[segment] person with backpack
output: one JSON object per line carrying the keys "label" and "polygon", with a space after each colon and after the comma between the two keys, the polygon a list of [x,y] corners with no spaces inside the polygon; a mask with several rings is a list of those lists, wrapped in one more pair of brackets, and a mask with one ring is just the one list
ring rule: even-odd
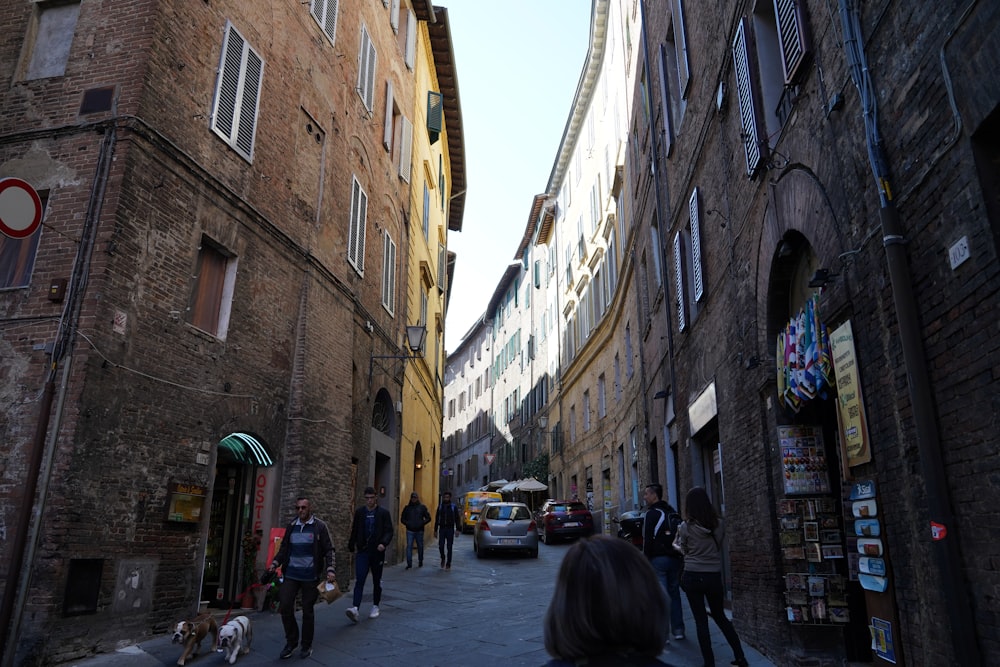
{"label": "person with backpack", "polygon": [[646,485],[643,496],[648,508],[643,523],[643,551],[649,560],[670,600],[670,620],[673,639],[680,640],[685,639],[685,631],[680,589],[680,580],[684,565],[683,556],[673,545],[677,529],[683,518],[662,498],[663,486],[657,483]]}
{"label": "person with backpack", "polygon": [[434,527],[434,537],[438,539],[438,543],[441,560],[441,569],[451,569],[454,539],[460,534],[462,523],[462,515],[457,506],[452,501],[451,492],[443,492],[442,500],[436,512]]}

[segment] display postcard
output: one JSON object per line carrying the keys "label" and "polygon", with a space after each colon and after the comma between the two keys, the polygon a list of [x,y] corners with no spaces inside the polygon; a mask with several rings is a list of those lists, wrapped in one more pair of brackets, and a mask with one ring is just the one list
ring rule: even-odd
{"label": "display postcard", "polygon": [[813,600],[811,604],[811,611],[813,618],[819,621],[827,619],[827,608],[825,600],[819,598]]}
{"label": "display postcard", "polygon": [[799,514],[798,502],[797,500],[787,499],[781,499],[778,504],[778,513],[783,515],[786,514]]}
{"label": "display postcard", "polygon": [[806,559],[810,562],[822,562],[822,553],[820,545],[818,542],[810,542],[805,545],[806,553]]}
{"label": "display postcard", "polygon": [[818,522],[812,521],[807,521],[803,523],[805,539],[807,541],[819,541],[820,539]]}
{"label": "display postcard", "polygon": [[847,606],[846,591],[843,577],[837,576],[833,576],[828,579],[828,603],[832,606]]}
{"label": "display postcard", "polygon": [[847,554],[849,580],[854,581],[858,581],[860,556],[857,552],[849,550]]}
{"label": "display postcard", "polygon": [[826,592],[826,578],[818,576],[810,576],[807,578],[808,586],[808,592],[811,597],[825,596]]}
{"label": "display postcard", "polygon": [[840,530],[823,530],[820,534],[820,541],[825,544],[840,543]]}
{"label": "display postcard", "polygon": [[787,605],[806,605],[809,601],[805,591],[798,590],[794,591],[786,591],[785,595]]}
{"label": "display postcard", "polygon": [[814,499],[810,499],[803,502],[803,515],[805,519],[810,520],[816,520],[816,507]]}
{"label": "display postcard", "polygon": [[821,551],[823,559],[840,559],[844,558],[844,554],[842,546],[838,544],[832,545],[822,545]]}
{"label": "display postcard", "polygon": [[780,534],[780,544],[783,546],[791,546],[801,544],[802,540],[802,533],[798,531],[782,531]]}
{"label": "display postcard", "polygon": [[787,530],[794,531],[799,529],[800,519],[798,516],[782,516],[780,522],[780,526],[782,530]]}
{"label": "display postcard", "polygon": [[836,623],[848,623],[850,620],[849,608],[843,606],[839,607],[830,606],[828,609],[828,617],[831,622]]}
{"label": "display postcard", "polygon": [[826,529],[835,529],[839,528],[839,522],[837,516],[825,516],[820,518],[820,524],[821,528]]}
{"label": "display postcard", "polygon": [[783,557],[786,560],[792,561],[797,560],[805,560],[805,552],[803,546],[793,546],[791,547],[785,547],[782,549]]}
{"label": "display postcard", "polygon": [[836,512],[836,501],[832,498],[820,498],[816,500],[816,508],[817,512],[830,514]]}
{"label": "display postcard", "polygon": [[806,578],[804,575],[796,573],[785,574],[786,589],[791,590],[806,590]]}

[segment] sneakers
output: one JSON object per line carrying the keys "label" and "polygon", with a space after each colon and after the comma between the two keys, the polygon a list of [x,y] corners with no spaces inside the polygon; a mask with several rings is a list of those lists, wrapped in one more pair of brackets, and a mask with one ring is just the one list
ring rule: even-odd
{"label": "sneakers", "polygon": [[423,560],[420,560],[418,566],[419,567],[423,567]]}
{"label": "sneakers", "polygon": [[682,632],[675,632],[672,637],[676,640],[683,640],[686,638],[684,633]]}
{"label": "sneakers", "polygon": [[287,643],[279,655],[279,659],[286,659],[291,658],[294,652],[295,646]]}
{"label": "sneakers", "polygon": [[451,564],[449,563],[444,567],[448,570],[452,569],[451,568]]}
{"label": "sneakers", "polygon": [[441,568],[444,568],[445,566],[445,560],[443,557],[441,560]]}
{"label": "sneakers", "polygon": [[300,658],[305,659],[310,657],[313,653],[313,649],[309,646],[303,646],[303,647],[300,653]]}
{"label": "sneakers", "polygon": [[357,607],[351,607],[346,610],[346,616],[356,624],[359,620],[359,613]]}
{"label": "sneakers", "polygon": [[369,618],[373,619],[379,617],[380,613],[380,611],[378,605],[373,605],[370,612],[369,617]]}
{"label": "sneakers", "polygon": [[412,569],[412,563],[408,563],[405,568],[407,570]]}

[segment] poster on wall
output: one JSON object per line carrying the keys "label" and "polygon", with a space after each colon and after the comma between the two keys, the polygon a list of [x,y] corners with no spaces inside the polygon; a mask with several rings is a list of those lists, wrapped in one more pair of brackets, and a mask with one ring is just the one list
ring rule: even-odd
{"label": "poster on wall", "polygon": [[843,458],[848,468],[869,462],[871,457],[864,405],[858,372],[852,328],[849,320],[834,330],[830,336],[833,358],[834,375],[836,379],[837,395],[837,412]]}
{"label": "poster on wall", "polygon": [[786,495],[803,494],[816,494],[829,493],[830,487],[828,470],[822,431],[819,427],[799,425],[778,426],[778,434],[781,451],[784,491]]}

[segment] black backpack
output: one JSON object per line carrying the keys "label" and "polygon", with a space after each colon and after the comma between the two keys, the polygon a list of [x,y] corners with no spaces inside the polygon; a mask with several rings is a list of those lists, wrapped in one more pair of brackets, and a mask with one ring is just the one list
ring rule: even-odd
{"label": "black backpack", "polygon": [[[654,536],[654,541],[658,547],[657,551],[676,557],[682,557],[682,554],[673,547],[673,543],[677,533],[677,529],[684,519],[676,512],[671,511],[666,513],[666,520],[659,525]],[[663,513],[658,507],[657,511]]]}

